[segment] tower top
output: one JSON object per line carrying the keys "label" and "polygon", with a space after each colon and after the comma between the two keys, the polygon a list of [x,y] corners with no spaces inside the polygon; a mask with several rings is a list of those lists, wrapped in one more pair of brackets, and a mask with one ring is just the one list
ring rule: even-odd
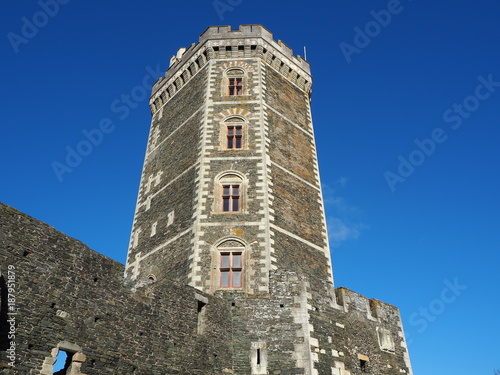
{"label": "tower top", "polygon": [[273,40],[273,34],[261,25],[240,25],[238,30],[232,30],[230,26],[213,26],[209,27],[200,35],[198,43],[194,43],[188,48],[180,48],[177,52],[171,59],[169,69],[165,72],[165,76],[160,78],[153,86],[152,94],[154,95],[165,82],[165,81],[174,76],[185,63],[194,57],[207,51],[207,55],[211,55],[213,48],[227,48],[233,46],[260,46],[266,50],[272,51],[272,54],[280,59],[285,61],[294,66],[294,70],[296,70],[310,82],[310,64],[299,55],[294,55],[292,49],[280,40]]}
{"label": "tower top", "polygon": [[232,30],[230,26],[213,26],[209,27],[200,35],[199,42],[201,44],[208,40],[220,40],[224,46],[223,40],[245,38],[261,38],[263,39],[281,52],[285,56],[297,64],[308,73],[310,73],[310,64],[299,55],[294,55],[292,49],[280,40],[276,41],[273,38],[273,34],[263,26],[255,24],[256,25],[240,25],[238,30]]}

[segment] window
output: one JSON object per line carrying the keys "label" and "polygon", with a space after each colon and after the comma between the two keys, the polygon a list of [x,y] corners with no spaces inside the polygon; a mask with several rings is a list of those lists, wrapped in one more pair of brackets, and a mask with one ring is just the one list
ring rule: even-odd
{"label": "window", "polygon": [[227,149],[238,149],[242,148],[242,125],[228,125],[227,128]]}
{"label": "window", "polygon": [[242,95],[242,78],[229,78],[229,94],[230,96],[235,95]]}
{"label": "window", "polygon": [[240,212],[240,184],[232,184],[230,185],[223,185],[222,190],[222,201],[223,205],[222,210],[224,212]]}
{"label": "window", "polygon": [[358,354],[359,364],[360,368],[362,373],[368,373],[369,371],[369,357],[365,355]]}
{"label": "window", "polygon": [[220,144],[221,150],[240,150],[248,148],[248,124],[245,118],[241,116],[231,116],[220,123]]}
{"label": "window", "polygon": [[251,345],[250,359],[251,361],[251,374],[253,375],[268,374],[267,369],[267,353],[266,342],[252,342]]}
{"label": "window", "polygon": [[362,372],[365,373],[367,372],[367,366],[368,368],[367,361],[360,359],[360,367]]}
{"label": "window", "polygon": [[227,90],[226,95],[233,96],[239,96],[243,95],[244,91],[244,71],[240,69],[231,69],[226,72],[227,80]]}
{"label": "window", "polygon": [[377,327],[378,336],[380,348],[385,351],[395,352],[395,347],[393,339],[390,331],[382,328]]}
{"label": "window", "polygon": [[195,296],[197,300],[197,319],[198,317],[197,332],[198,334],[202,334],[205,333],[206,323],[206,307],[208,303],[208,299],[206,297],[196,294]]}
{"label": "window", "polygon": [[224,251],[220,253],[220,288],[242,288],[242,251]]}
{"label": "window", "polygon": [[240,241],[236,236],[231,238],[226,238],[216,245],[212,254],[212,267],[211,278],[212,276],[214,281],[212,284],[214,292],[216,289],[231,290],[244,290],[246,287],[245,279],[246,259],[247,254],[246,249],[246,245]]}
{"label": "window", "polygon": [[214,187],[214,202],[213,209],[215,213],[231,214],[238,213],[243,213],[245,209],[245,184],[242,176],[236,174],[236,172],[232,172],[224,174],[216,179],[216,184]]}

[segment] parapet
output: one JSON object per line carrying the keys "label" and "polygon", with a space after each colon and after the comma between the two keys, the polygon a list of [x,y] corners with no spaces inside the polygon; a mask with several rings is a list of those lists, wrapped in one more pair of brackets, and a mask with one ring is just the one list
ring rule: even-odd
{"label": "parapet", "polygon": [[395,319],[399,320],[399,309],[392,305],[376,299],[369,299],[362,295],[344,287],[340,287],[335,290],[338,306],[348,312],[355,311],[367,316],[368,319],[373,320],[391,321]]}
{"label": "parapet", "polygon": [[198,43],[194,43],[188,48],[180,48],[177,52],[170,60],[170,65],[164,76],[158,79],[153,86],[152,97],[171,78],[175,79],[182,73],[182,69],[186,69],[187,62],[191,63],[197,60],[201,66],[208,60],[213,57],[213,47],[239,47],[243,46],[251,49],[258,46],[259,48],[257,55],[264,59],[264,51],[269,51],[265,56],[274,56],[279,60],[285,60],[290,62],[286,63],[294,66],[294,70],[307,81],[311,82],[310,73],[310,64],[299,55],[294,55],[292,49],[280,40],[275,41],[271,32],[261,25],[241,25],[238,30],[232,30],[230,26],[213,26],[209,27],[200,35]]}
{"label": "parapet", "polygon": [[209,27],[200,35],[199,42],[201,44],[208,40],[242,39],[257,38],[261,38],[269,43],[286,57],[294,62],[307,72],[310,73],[310,64],[299,55],[294,55],[292,49],[280,40],[276,41],[273,38],[273,34],[264,27],[265,26],[254,24],[256,25],[240,25],[238,30],[232,30],[230,26],[215,26]]}

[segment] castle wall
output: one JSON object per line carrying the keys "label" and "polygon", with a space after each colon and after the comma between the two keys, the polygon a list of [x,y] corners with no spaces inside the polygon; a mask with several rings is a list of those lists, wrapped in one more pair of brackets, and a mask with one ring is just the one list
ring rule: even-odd
{"label": "castle wall", "polygon": [[[0,205],[0,258],[2,297],[0,317],[0,374],[52,374],[52,365],[58,348],[75,354],[72,374],[116,375],[137,374],[149,375],[180,374],[223,374],[226,369],[231,369],[231,322],[230,311],[223,302],[189,287],[165,281],[153,283],[144,280],[137,285],[122,278],[123,265],[93,251],[78,241],[68,237],[47,225],[4,205]],[[6,283],[9,279],[9,266],[14,267],[15,277],[15,305],[15,368],[8,367],[7,350],[11,344],[7,334],[10,329],[8,311]],[[200,304],[206,304],[199,313]]]}
{"label": "castle wall", "polygon": [[[269,295],[249,296],[237,291],[215,292],[220,297],[232,305],[231,312],[233,327],[233,368],[235,374],[278,374],[333,375],[360,375],[368,373],[382,375],[412,374],[399,311],[396,307],[374,299],[369,299],[345,288],[336,288],[336,297],[332,300],[329,294],[329,285],[303,276],[298,272],[279,270],[272,270],[270,274]],[[256,347],[261,348],[260,356],[266,360],[259,366],[253,354]]]}
{"label": "castle wall", "polygon": [[[315,328],[311,333],[311,337],[314,344],[315,367],[319,374],[347,375],[378,374],[383,375],[412,374],[399,311],[396,307],[374,299],[369,299],[345,288],[336,288],[337,306],[315,304],[309,312],[310,325]],[[318,291],[314,289],[312,300],[318,299],[313,296]]]}

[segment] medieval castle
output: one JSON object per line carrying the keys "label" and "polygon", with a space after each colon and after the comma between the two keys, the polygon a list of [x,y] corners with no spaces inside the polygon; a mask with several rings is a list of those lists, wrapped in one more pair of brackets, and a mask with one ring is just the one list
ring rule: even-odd
{"label": "medieval castle", "polygon": [[[413,374],[398,308],[343,288],[334,289],[329,247],[310,108],[311,78],[309,64],[260,25],[245,25],[234,31],[229,27],[209,27],[200,37],[199,42],[176,52],[165,75],[154,84],[150,101],[152,119],[124,275],[123,265],[89,249],[83,244],[8,206],[0,205],[1,308],[0,313],[0,374],[66,374],[111,375],[220,374],[388,375]],[[69,355],[63,370],[54,371],[54,363],[60,350]]]}

